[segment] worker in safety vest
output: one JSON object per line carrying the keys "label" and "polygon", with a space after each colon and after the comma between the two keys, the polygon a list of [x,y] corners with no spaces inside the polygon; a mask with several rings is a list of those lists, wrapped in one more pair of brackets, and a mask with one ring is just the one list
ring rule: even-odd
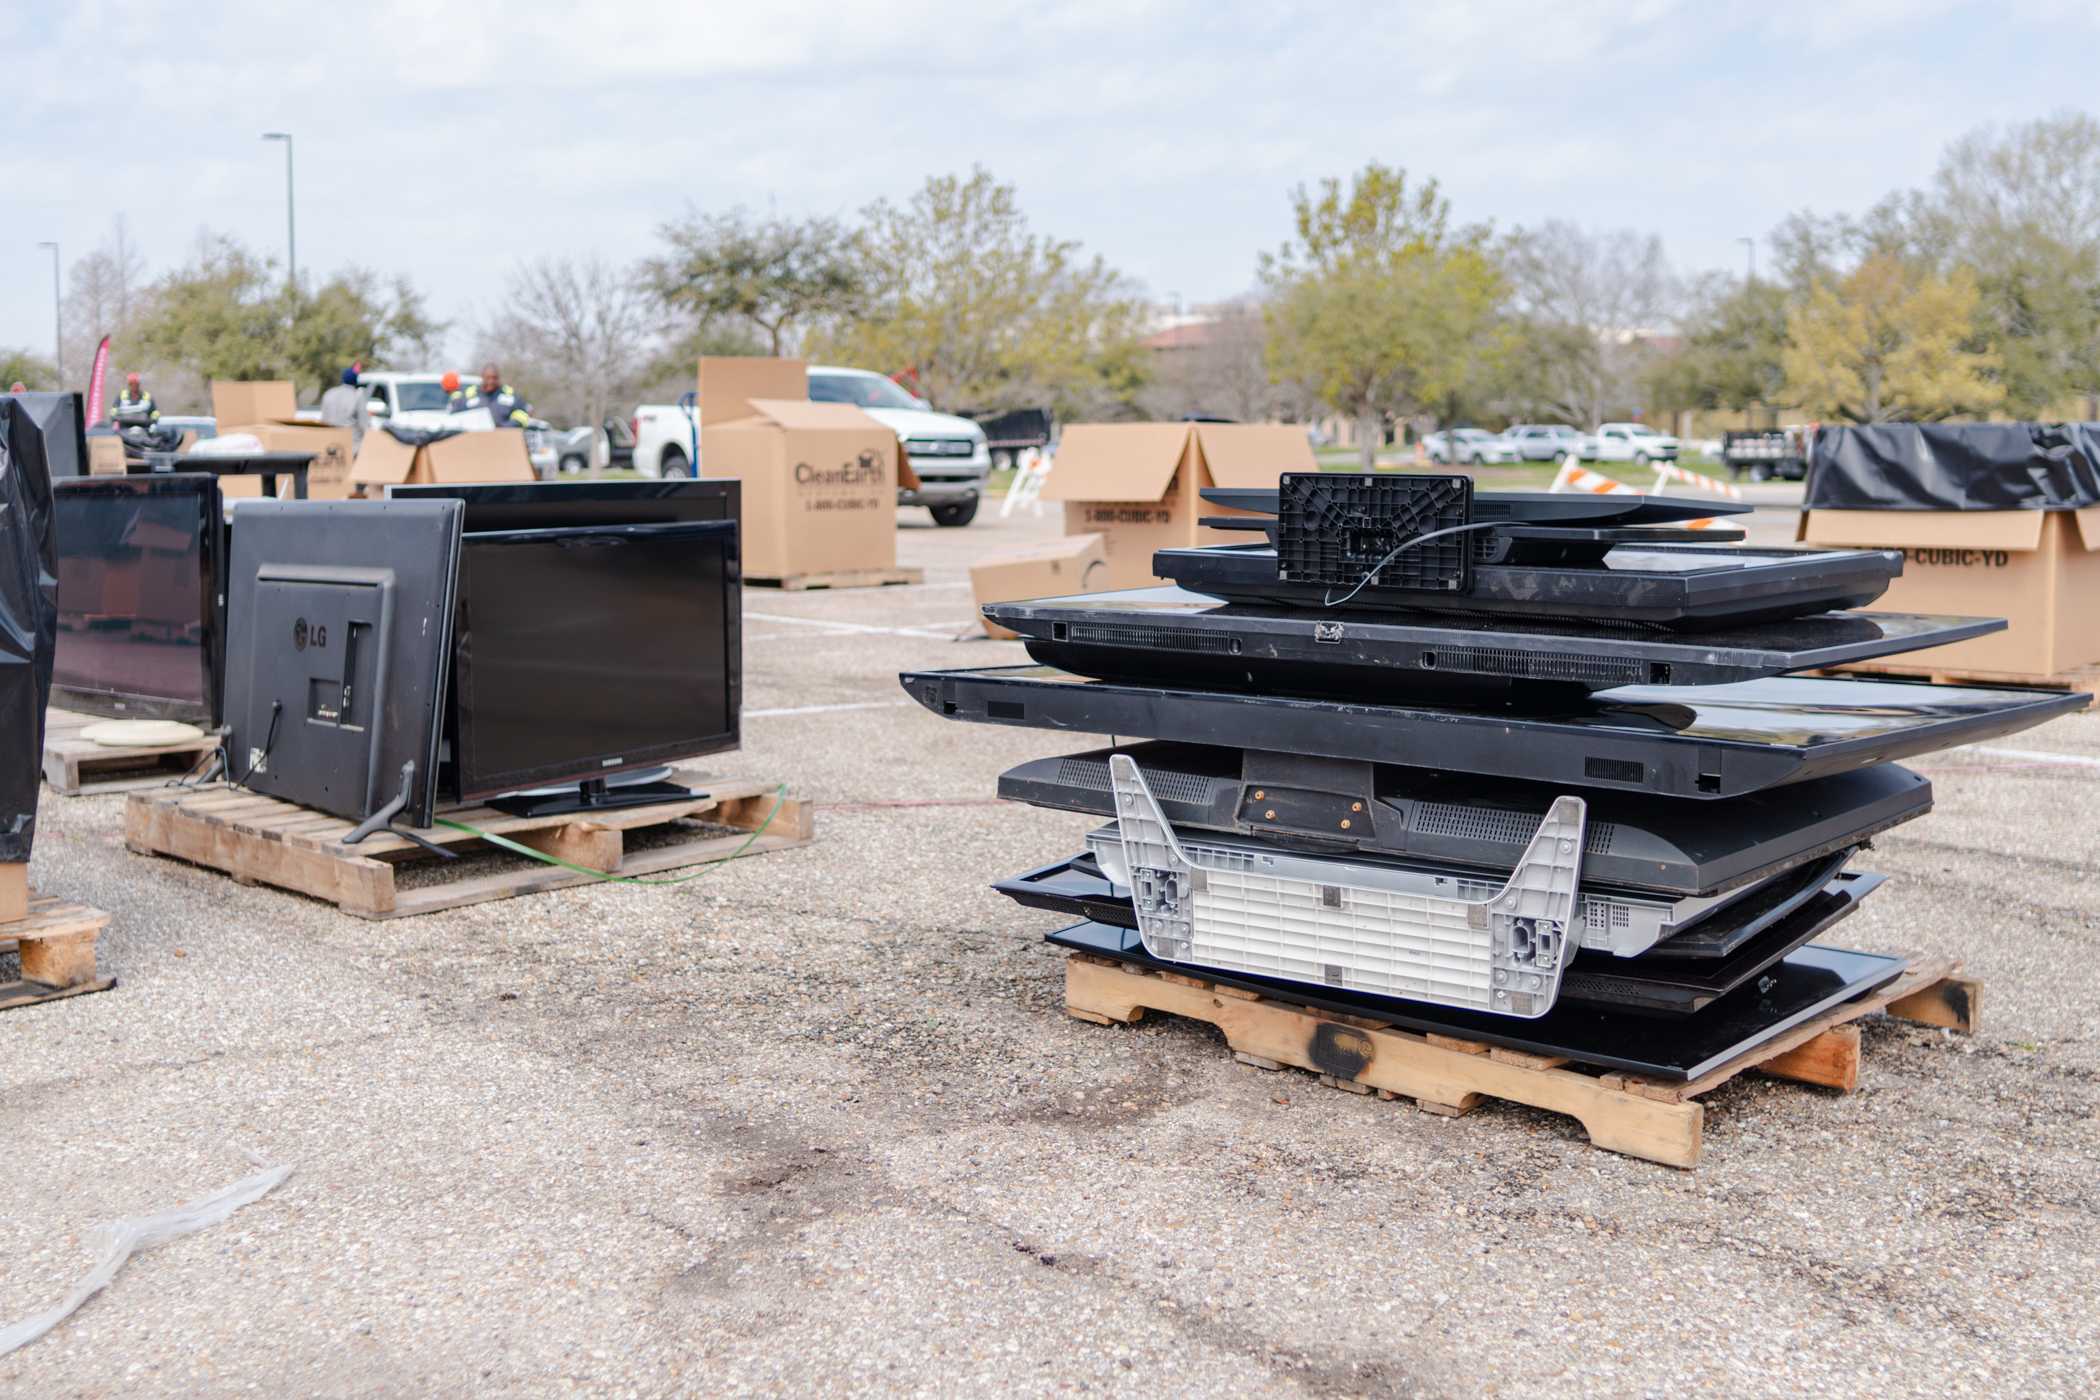
{"label": "worker in safety vest", "polygon": [[112,421],[140,425],[152,425],[160,416],[151,395],[143,389],[140,375],[134,372],[127,375],[125,387],[113,405],[111,415]]}
{"label": "worker in safety vest", "polygon": [[448,400],[448,412],[464,412],[487,407],[496,426],[526,427],[531,417],[529,403],[511,387],[503,383],[497,365],[490,363],[483,366],[479,383],[453,391]]}

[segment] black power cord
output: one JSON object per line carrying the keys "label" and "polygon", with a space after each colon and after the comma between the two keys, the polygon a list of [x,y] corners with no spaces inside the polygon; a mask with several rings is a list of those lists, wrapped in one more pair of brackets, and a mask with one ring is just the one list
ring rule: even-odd
{"label": "black power cord", "polygon": [[1442,537],[1484,529],[1493,529],[1507,522],[1487,521],[1449,527],[1414,536],[1397,545],[1369,570],[1349,592],[1339,599],[1333,598],[1331,587],[1323,597],[1323,607],[1337,607],[1349,602],[1376,578],[1379,572],[1402,553],[1417,546]]}

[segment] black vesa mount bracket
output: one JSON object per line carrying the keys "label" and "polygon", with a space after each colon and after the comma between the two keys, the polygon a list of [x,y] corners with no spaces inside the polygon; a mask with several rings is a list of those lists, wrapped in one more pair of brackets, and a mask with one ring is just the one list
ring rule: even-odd
{"label": "black vesa mount bracket", "polygon": [[[1596,565],[1616,544],[1731,543],[1744,539],[1742,530],[1666,528],[1696,516],[1690,503],[1626,497],[1557,497],[1542,493],[1489,493],[1475,497],[1472,478],[1461,474],[1287,473],[1274,492],[1208,488],[1201,495],[1213,504],[1260,514],[1202,518],[1206,528],[1263,532],[1276,549],[1278,581],[1329,587],[1463,594],[1470,591],[1473,564]],[[1696,506],[1709,515],[1741,512],[1742,506]]]}

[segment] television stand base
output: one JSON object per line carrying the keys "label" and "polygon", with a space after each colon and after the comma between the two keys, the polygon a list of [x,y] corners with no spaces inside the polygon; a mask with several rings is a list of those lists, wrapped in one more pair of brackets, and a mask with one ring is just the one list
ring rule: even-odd
{"label": "television stand base", "polygon": [[707,794],[670,781],[660,781],[611,786],[601,779],[593,779],[560,791],[519,794],[488,800],[487,806],[511,816],[533,818],[571,814],[584,814],[706,798]]}

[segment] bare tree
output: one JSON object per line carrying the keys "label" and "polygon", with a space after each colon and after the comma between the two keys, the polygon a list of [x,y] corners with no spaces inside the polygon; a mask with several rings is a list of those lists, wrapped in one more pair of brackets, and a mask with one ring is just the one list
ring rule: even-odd
{"label": "bare tree", "polygon": [[1192,415],[1223,417],[1245,422],[1262,422],[1278,415],[1283,396],[1270,376],[1265,357],[1266,331],[1259,300],[1251,296],[1209,308],[1209,319],[1187,326],[1175,345],[1152,350],[1152,378],[1139,397],[1140,406],[1151,418],[1171,419]]}
{"label": "bare tree", "polygon": [[599,427],[613,405],[627,403],[651,358],[658,319],[655,300],[634,273],[594,255],[580,259],[544,257],[518,266],[509,280],[505,305],[480,333],[481,354],[500,363],[542,414],[552,419]]}
{"label": "bare tree", "polygon": [[133,349],[125,340],[145,310],[145,260],[129,238],[125,219],[121,214],[114,218],[110,236],[94,250],[76,259],[69,269],[64,300],[65,321],[68,328],[67,363],[86,366],[103,336],[110,335],[117,354]]}
{"label": "bare tree", "polygon": [[1537,352],[1524,356],[1514,395],[1528,408],[1594,427],[1610,413],[1636,403],[1644,333],[1658,326],[1671,312],[1675,285],[1658,236],[1630,230],[1591,232],[1557,219],[1511,237],[1504,258],[1513,293],[1513,314],[1526,330],[1522,343]]}

